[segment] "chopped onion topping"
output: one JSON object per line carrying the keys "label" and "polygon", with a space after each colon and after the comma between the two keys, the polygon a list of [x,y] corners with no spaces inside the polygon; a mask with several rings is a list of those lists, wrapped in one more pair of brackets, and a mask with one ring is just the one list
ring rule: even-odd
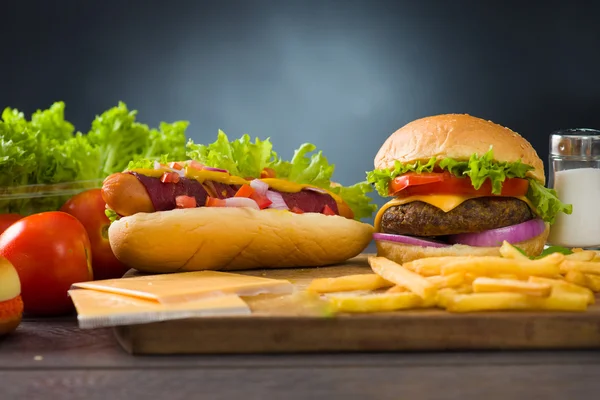
{"label": "chopped onion topping", "polygon": [[255,179],[250,182],[250,185],[259,195],[264,196],[266,195],[268,188],[269,190],[269,185],[266,183],[258,179]]}
{"label": "chopped onion topping", "polygon": [[282,210],[289,210],[289,208],[285,202],[282,196],[279,192],[268,190],[266,193],[267,198],[273,203],[269,206],[269,208]]}
{"label": "chopped onion topping", "polygon": [[261,210],[260,209],[257,203],[253,200],[249,198],[239,197],[233,197],[225,199],[225,207],[243,207],[252,208],[257,210]]}

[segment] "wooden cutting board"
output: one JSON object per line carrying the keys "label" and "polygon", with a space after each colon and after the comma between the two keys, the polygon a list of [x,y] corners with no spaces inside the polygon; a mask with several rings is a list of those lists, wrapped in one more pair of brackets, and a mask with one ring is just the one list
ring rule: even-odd
{"label": "wooden cutting board", "polygon": [[[301,295],[245,297],[253,312],[252,316],[232,317],[216,317],[169,321],[147,324],[115,327],[114,332],[118,341],[125,350],[133,354],[190,354],[369,351],[466,350],[513,349],[579,349],[600,348],[600,304],[595,304],[583,313],[549,312],[497,312],[453,314],[440,310],[423,310],[325,316],[321,308],[305,301]],[[315,278],[372,272],[367,263],[367,255],[363,254],[340,265],[318,268],[240,271],[244,274],[289,280],[299,289],[303,289]]]}

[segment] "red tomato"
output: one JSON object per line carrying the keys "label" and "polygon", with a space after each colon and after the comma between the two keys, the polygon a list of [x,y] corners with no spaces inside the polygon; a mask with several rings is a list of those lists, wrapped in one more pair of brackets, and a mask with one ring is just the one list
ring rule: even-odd
{"label": "red tomato", "polygon": [[161,182],[166,183],[175,183],[179,182],[180,178],[179,174],[178,174],[174,172],[166,172],[160,177]]}
{"label": "red tomato", "polygon": [[226,203],[224,199],[221,199],[210,197],[211,196],[207,197],[207,198],[205,206],[208,207],[225,207],[226,205]]}
{"label": "red tomato", "polygon": [[194,197],[182,195],[176,197],[176,206],[179,208],[195,208],[197,204],[196,205],[196,201],[195,197]]}
{"label": "red tomato", "polygon": [[297,214],[303,214],[304,212],[303,210],[296,206],[294,206],[290,211]]}
{"label": "red tomato", "polygon": [[8,259],[14,266],[18,273],[21,283],[21,293],[26,313],[49,316],[64,314],[73,311],[73,304],[67,292],[73,283],[92,280],[93,276],[91,264],[91,246],[85,228],[75,217],[59,211],[35,214],[24,218],[11,225],[0,237],[0,255]]}
{"label": "red tomato", "polygon": [[256,192],[255,192],[249,197],[252,199],[257,203],[260,209],[264,209],[268,207],[272,204],[272,202],[266,195],[262,195]]}
{"label": "red tomato", "polygon": [[338,215],[327,205],[325,205],[322,212],[323,214],[331,216],[332,215]]}
{"label": "red tomato", "polygon": [[108,238],[108,230],[110,222],[105,213],[106,204],[102,198],[101,193],[101,189],[92,189],[80,193],[72,197],[62,206],[60,210],[74,216],[82,223],[86,230],[91,244],[92,254],[92,266],[95,279],[104,279],[119,278],[129,269],[117,259],[113,253]]}
{"label": "red tomato", "polygon": [[169,162],[169,167],[176,170],[182,170],[182,165],[176,162],[171,162],[170,164]]}
{"label": "red tomato", "polygon": [[275,172],[272,168],[266,167],[261,171],[260,179],[270,178],[274,178],[276,177],[276,173]]}
{"label": "red tomato", "polygon": [[243,184],[238,190],[235,195],[234,197],[245,197],[250,198],[254,193],[255,192],[253,188],[248,184]]}
{"label": "red tomato", "polygon": [[[435,173],[420,174],[428,176],[421,180],[410,176],[406,179],[410,184],[399,190],[395,190],[403,185],[399,183],[395,183],[398,178],[394,179],[390,185],[391,193],[399,197],[407,197],[415,195],[440,194],[455,194],[479,196],[493,196],[491,184],[487,179],[480,188],[476,190],[468,177],[462,178],[456,177],[446,171],[442,173]],[[529,185],[527,179],[515,178],[509,178],[504,181],[502,187],[500,196],[525,196]],[[426,182],[426,179],[430,179],[434,182]],[[438,178],[429,177],[436,174]]]}
{"label": "red tomato", "polygon": [[437,173],[419,173],[409,172],[395,178],[390,182],[390,194],[394,194],[410,186],[423,185],[443,181],[449,178],[451,174],[449,172]]}
{"label": "red tomato", "polygon": [[187,165],[193,169],[198,170],[202,170],[203,168],[203,164],[195,160],[193,160]]}
{"label": "red tomato", "polygon": [[23,216],[19,214],[13,213],[9,213],[5,214],[0,214],[0,234],[3,232],[10,226],[15,222],[23,218]]}

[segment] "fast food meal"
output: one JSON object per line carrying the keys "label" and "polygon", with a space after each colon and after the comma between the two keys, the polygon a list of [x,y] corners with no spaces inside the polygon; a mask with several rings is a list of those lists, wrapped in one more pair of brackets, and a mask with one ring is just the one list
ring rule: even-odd
{"label": "fast food meal", "polygon": [[0,335],[5,335],[15,330],[21,322],[23,310],[23,303],[21,297],[21,291],[20,280],[16,270],[8,260],[0,257]]}
{"label": "fast food meal", "polygon": [[519,249],[504,241],[497,256],[457,256],[427,257],[400,264],[384,257],[376,256],[369,257],[369,263],[374,274],[361,274],[313,280],[306,290],[324,295],[337,312],[375,312],[432,308],[440,308],[450,312],[469,312],[511,310],[586,311],[589,305],[595,303],[594,292],[600,292],[600,262],[596,262],[592,251],[571,252],[553,252],[533,259],[524,255]]}
{"label": "fast food meal", "polygon": [[251,141],[248,134],[231,142],[222,131],[215,142],[206,146],[188,142],[187,160],[169,160],[167,155],[160,160],[135,160],[125,171],[107,176],[102,187],[102,196],[107,205],[107,213],[113,221],[108,230],[111,248],[118,259],[130,267],[147,272],[167,272],[201,270],[234,270],[264,267],[319,266],[341,262],[360,253],[372,239],[373,227],[359,220],[371,216],[376,207],[366,193],[373,189],[366,181],[347,187],[331,181],[334,168],[320,152],[307,156],[316,149],[313,144],[303,144],[295,153],[291,161],[282,160],[273,150],[269,139]]}
{"label": "fast food meal", "polygon": [[380,195],[394,198],[378,210],[374,223],[378,255],[402,263],[421,258],[464,255],[499,256],[499,248],[504,240],[516,245],[529,256],[539,255],[542,251],[552,223],[560,212],[571,214],[572,206],[561,203],[554,191],[545,187],[544,164],[528,141],[513,131],[489,121],[466,115],[447,114],[423,118],[409,123],[395,132],[383,143],[374,160],[375,169],[367,174],[367,180],[374,185]]}

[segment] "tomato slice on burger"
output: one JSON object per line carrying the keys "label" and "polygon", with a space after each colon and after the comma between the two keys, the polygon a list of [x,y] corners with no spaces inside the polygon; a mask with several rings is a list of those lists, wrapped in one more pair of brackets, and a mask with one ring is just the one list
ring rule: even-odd
{"label": "tomato slice on burger", "polygon": [[[487,179],[479,189],[475,189],[468,177],[457,177],[445,171],[444,173],[434,173],[420,174],[426,176],[419,180],[415,177],[410,176],[403,182],[405,186],[399,190],[394,190],[403,185],[398,183],[394,186],[390,183],[390,188],[394,195],[398,197],[407,197],[417,195],[442,194],[470,195],[477,196],[496,196],[492,192],[491,182]],[[509,196],[513,197],[524,196],[527,194],[529,184],[526,179],[516,178],[509,178],[504,181],[502,187],[500,196]],[[438,175],[437,180],[430,175]]]}
{"label": "tomato slice on burger", "polygon": [[390,182],[390,194],[395,194],[402,190],[412,186],[425,185],[438,182],[441,182],[451,177],[451,173],[447,172],[435,173],[437,172],[429,173],[423,173],[409,172],[395,178]]}

